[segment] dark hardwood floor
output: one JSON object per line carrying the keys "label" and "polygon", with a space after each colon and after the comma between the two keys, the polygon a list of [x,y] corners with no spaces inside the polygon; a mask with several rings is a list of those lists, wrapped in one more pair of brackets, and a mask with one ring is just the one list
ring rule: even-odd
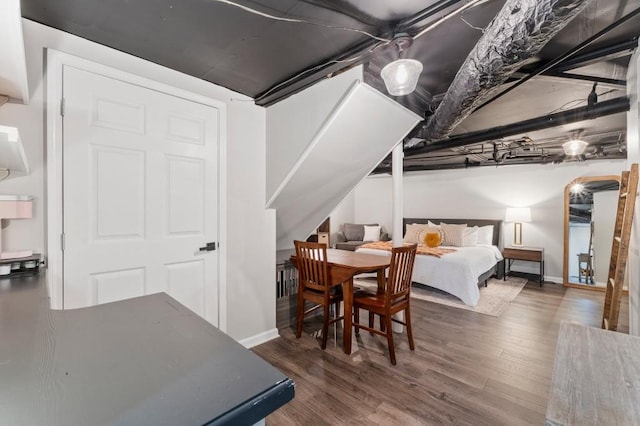
{"label": "dark hardwood floor", "polygon": [[[416,348],[414,352],[409,350],[405,334],[396,335],[397,367],[389,363],[385,339],[363,331],[357,339],[359,350],[349,357],[342,352],[339,328],[336,345],[331,331],[326,351],[321,350],[317,339],[306,333],[299,340],[289,326],[280,330],[280,338],[254,348],[255,352],[292,378],[296,384],[296,399],[266,418],[267,425],[363,425],[377,424],[390,425],[447,424],[496,425],[544,424],[558,331],[561,321],[568,320],[599,328],[601,318],[604,293],[577,289],[567,289],[560,285],[547,283],[541,288],[531,280],[506,311],[498,318],[419,300],[412,300],[412,318]],[[622,301],[619,331],[628,332],[627,296]]]}

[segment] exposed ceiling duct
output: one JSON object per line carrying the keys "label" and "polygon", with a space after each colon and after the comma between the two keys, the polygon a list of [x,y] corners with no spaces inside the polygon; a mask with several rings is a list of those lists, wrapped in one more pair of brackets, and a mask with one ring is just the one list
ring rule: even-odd
{"label": "exposed ceiling duct", "polygon": [[449,135],[455,127],[496,91],[512,74],[537,54],[550,39],[587,6],[589,0],[508,0],[500,11],[484,31],[482,36],[461,67],[433,116],[414,133],[414,138],[404,146],[409,147],[422,140],[431,141],[441,139]]}

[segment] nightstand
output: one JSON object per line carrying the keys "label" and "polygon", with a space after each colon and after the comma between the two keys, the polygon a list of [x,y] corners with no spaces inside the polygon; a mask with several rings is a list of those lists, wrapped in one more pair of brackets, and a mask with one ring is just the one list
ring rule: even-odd
{"label": "nightstand", "polygon": [[526,261],[539,263],[540,266],[539,281],[541,287],[544,279],[544,249],[542,248],[519,246],[510,246],[504,248],[502,253],[504,258],[504,281],[511,269],[511,265],[514,260]]}

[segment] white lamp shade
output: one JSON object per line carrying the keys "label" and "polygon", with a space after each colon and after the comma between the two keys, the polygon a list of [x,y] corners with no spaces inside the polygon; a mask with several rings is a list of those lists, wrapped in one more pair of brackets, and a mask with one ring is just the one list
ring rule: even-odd
{"label": "white lamp shade", "polygon": [[397,96],[407,95],[415,90],[420,74],[423,69],[422,63],[416,60],[410,59],[399,59],[386,65],[381,71],[381,76],[390,95]]}
{"label": "white lamp shade", "polygon": [[524,223],[531,222],[531,209],[527,207],[523,208],[506,208],[505,222]]}
{"label": "white lamp shade", "polygon": [[562,146],[564,151],[566,155],[573,156],[582,154],[585,150],[589,143],[581,140],[575,139],[564,143]]}

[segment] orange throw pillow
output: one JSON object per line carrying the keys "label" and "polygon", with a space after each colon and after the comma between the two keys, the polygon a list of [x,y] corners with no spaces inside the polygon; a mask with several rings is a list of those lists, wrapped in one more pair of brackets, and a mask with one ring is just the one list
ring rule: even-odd
{"label": "orange throw pillow", "polygon": [[440,233],[436,232],[427,232],[424,238],[424,244],[431,248],[438,247],[441,243],[441,238]]}

